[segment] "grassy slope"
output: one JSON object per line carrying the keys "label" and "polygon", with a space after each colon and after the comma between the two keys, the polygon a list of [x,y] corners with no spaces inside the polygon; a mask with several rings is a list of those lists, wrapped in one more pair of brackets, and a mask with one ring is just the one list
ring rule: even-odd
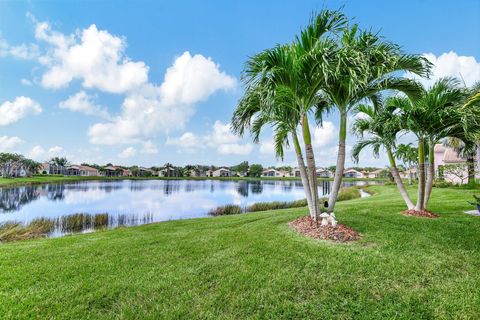
{"label": "grassy slope", "polygon": [[[90,177],[72,176],[50,175],[46,176],[39,175],[35,176],[22,178],[4,178],[0,177],[0,187],[9,187],[50,183],[57,183],[70,182],[94,180],[123,180],[127,179],[134,180],[276,180],[291,181],[300,180],[300,178],[292,177],[263,177],[259,178],[245,177],[180,177],[173,178],[163,177],[127,177],[129,178],[121,177],[106,177],[100,176]],[[343,181],[384,181],[384,179],[369,179],[363,178],[359,179],[353,178],[344,178]],[[330,178],[328,179],[318,179],[321,180],[334,180]]]}
{"label": "grassy slope", "polygon": [[199,318],[274,318],[349,319],[390,318],[409,319],[432,318],[474,318],[480,316],[480,218],[461,214],[462,210],[470,208],[464,201],[472,196],[469,190],[435,189],[433,195],[432,210],[441,214],[441,219],[431,220],[404,216],[398,213],[404,208],[393,186],[373,187],[379,194],[372,197],[339,203],[337,213],[338,219],[363,233],[363,240],[354,244],[335,244],[306,239],[288,229],[287,222],[305,213],[305,209],[291,209],[233,216],[177,221],[55,239],[29,241],[0,245],[0,315],[6,318]]}

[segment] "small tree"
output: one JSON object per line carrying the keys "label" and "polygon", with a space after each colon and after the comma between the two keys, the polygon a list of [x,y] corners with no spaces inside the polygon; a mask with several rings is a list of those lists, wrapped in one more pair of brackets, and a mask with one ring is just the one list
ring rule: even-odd
{"label": "small tree", "polygon": [[453,176],[457,178],[460,180],[460,184],[464,184],[464,183],[469,177],[468,171],[465,164],[449,164],[443,166],[443,175],[446,176]]}
{"label": "small tree", "polygon": [[252,164],[249,169],[249,172],[250,176],[255,177],[260,177],[263,171],[263,166],[260,164]]}

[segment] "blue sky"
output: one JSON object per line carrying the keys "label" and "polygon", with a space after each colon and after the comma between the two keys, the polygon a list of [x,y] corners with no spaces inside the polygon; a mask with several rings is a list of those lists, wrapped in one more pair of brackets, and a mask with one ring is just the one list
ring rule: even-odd
{"label": "blue sky", "polygon": [[[343,5],[347,16],[355,19],[364,28],[370,28],[403,47],[406,52],[424,54],[435,64],[433,79],[447,75],[462,75],[469,85],[480,78],[480,1],[372,1],[87,1],[80,3],[60,1],[2,1],[0,7],[0,151],[19,152],[41,161],[57,155],[66,156],[73,162],[160,165],[164,163],[233,165],[243,160],[270,165],[277,163],[272,151],[270,131],[266,130],[260,145],[254,145],[246,138],[240,139],[228,132],[228,124],[236,102],[243,92],[239,77],[247,56],[279,43],[289,42],[308,21],[311,12],[325,7],[335,9]],[[315,147],[318,165],[334,164],[338,122],[337,115],[331,114],[323,127],[315,130]],[[366,151],[359,165],[386,165],[385,158],[375,159]],[[285,164],[294,164],[294,155],[287,152]],[[355,137],[349,136],[347,143],[350,148],[355,142]]]}

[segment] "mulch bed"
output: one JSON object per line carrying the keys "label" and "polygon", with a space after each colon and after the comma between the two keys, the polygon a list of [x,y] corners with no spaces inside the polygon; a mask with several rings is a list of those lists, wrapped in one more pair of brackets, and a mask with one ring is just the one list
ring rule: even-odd
{"label": "mulch bed", "polygon": [[310,216],[303,216],[289,223],[289,226],[301,234],[310,237],[314,239],[329,240],[337,242],[346,242],[358,240],[361,238],[360,234],[356,231],[345,225],[338,223],[336,227],[330,226],[321,226],[314,221]]}
{"label": "mulch bed", "polygon": [[413,209],[411,210],[406,210],[401,213],[405,214],[403,215],[420,217],[429,218],[437,218],[440,216],[427,210],[423,210],[419,211]]}

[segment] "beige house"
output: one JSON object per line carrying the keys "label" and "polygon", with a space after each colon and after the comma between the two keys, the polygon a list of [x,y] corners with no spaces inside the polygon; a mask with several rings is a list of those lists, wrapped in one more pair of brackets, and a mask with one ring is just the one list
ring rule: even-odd
{"label": "beige house", "polygon": [[348,169],[344,171],[343,177],[348,178],[365,178],[365,174],[362,172],[358,171],[354,169]]}
{"label": "beige house", "polygon": [[262,172],[262,177],[288,177],[291,175],[287,172],[282,170],[277,170],[274,168],[269,168],[271,169],[267,169]]}
{"label": "beige house", "polygon": [[367,178],[373,179],[380,178],[380,174],[382,173],[383,169],[378,169],[376,170],[371,172],[367,172],[366,175]]}
{"label": "beige house", "polygon": [[220,168],[218,169],[213,171],[209,170],[211,175],[209,176],[214,177],[231,177],[232,175],[232,171],[226,168]]}

